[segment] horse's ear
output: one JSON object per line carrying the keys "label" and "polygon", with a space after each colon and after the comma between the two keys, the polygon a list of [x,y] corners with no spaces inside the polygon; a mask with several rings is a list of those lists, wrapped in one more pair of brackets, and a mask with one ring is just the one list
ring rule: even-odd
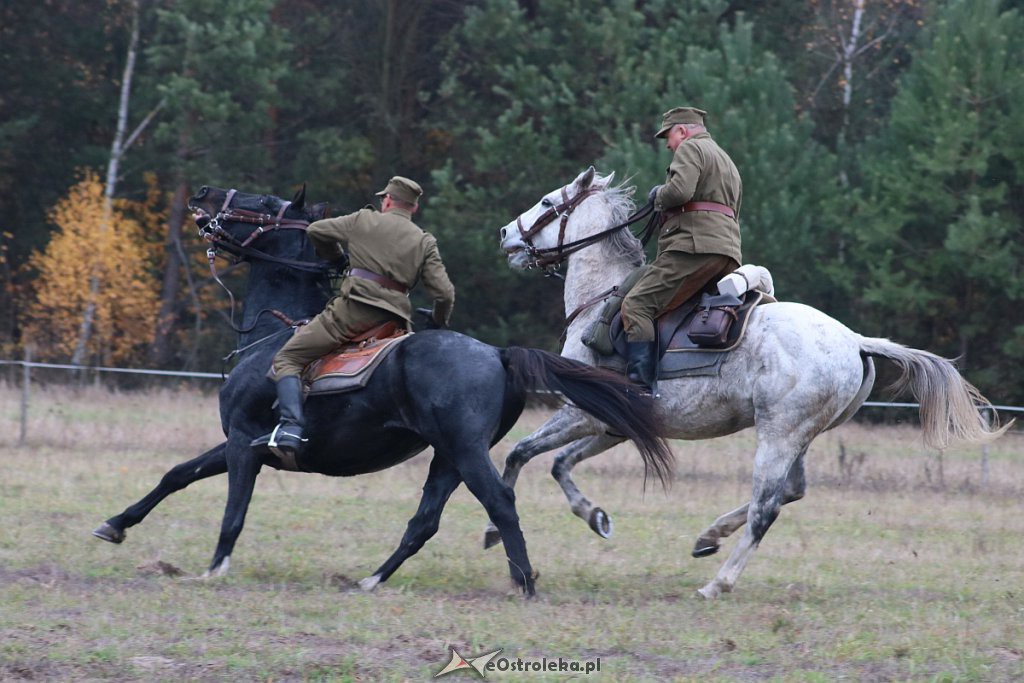
{"label": "horse's ear", "polygon": [[291,204],[293,209],[300,210],[304,207],[305,201],[306,187],[306,183],[303,183],[302,187],[297,191],[292,200]]}
{"label": "horse's ear", "polygon": [[328,209],[328,202],[321,202],[310,206],[307,211],[307,215],[314,220],[319,220],[325,217]]}
{"label": "horse's ear", "polygon": [[595,175],[595,170],[593,166],[590,166],[589,168],[578,176],[574,184],[575,184],[578,193],[587,190],[593,182]]}

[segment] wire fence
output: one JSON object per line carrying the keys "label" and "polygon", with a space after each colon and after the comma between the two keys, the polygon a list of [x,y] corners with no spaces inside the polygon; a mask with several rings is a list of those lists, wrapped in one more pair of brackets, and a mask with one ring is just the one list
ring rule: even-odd
{"label": "wire fence", "polygon": [[[96,366],[86,366],[32,362],[27,356],[24,360],[0,360],[0,366],[20,367],[22,371],[20,381],[21,388],[20,423],[18,444],[22,446],[26,442],[28,427],[28,416],[31,402],[32,370],[37,369],[67,371],[79,373],[83,377],[92,376],[97,378],[102,374],[150,376],[205,380],[223,380],[226,375],[222,373],[175,371],[140,368],[123,368]],[[919,407],[919,403],[901,402],[889,402],[867,401],[862,406],[870,408],[915,409]],[[1024,407],[1003,405],[995,405],[982,409],[1008,413],[1024,413]],[[983,458],[987,458],[987,446],[982,446]]]}

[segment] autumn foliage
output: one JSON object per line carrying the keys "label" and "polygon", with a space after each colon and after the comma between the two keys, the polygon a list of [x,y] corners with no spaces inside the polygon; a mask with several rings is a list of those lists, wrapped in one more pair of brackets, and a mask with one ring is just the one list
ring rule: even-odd
{"label": "autumn foliage", "polygon": [[152,250],[146,242],[144,231],[123,202],[108,203],[102,183],[96,173],[88,170],[50,212],[49,219],[57,227],[46,249],[31,256],[30,265],[36,272],[34,301],[29,305],[24,337],[34,343],[41,360],[67,361],[74,351],[84,313],[89,302],[91,279],[96,277],[99,285],[96,297],[94,326],[88,347],[88,356],[96,362],[123,364],[139,360],[153,335],[158,287],[151,271]]}

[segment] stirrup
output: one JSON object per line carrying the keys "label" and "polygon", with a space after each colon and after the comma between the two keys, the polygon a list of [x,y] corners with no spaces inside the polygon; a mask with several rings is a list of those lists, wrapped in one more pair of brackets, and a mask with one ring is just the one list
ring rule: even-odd
{"label": "stirrup", "polygon": [[[302,437],[302,427],[293,426],[298,430],[297,434],[287,430],[293,425],[284,425],[280,423],[268,434],[254,439],[249,445],[256,455],[276,455],[289,469],[298,469],[296,459],[308,439]],[[278,440],[283,437],[284,443]]]}

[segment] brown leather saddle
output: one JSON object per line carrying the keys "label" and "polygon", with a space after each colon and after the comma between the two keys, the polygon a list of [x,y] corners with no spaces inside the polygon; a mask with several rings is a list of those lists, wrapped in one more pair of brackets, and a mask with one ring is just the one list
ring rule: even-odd
{"label": "brown leather saddle", "polygon": [[[721,365],[728,353],[741,342],[753,309],[763,301],[764,293],[751,290],[738,298],[718,294],[716,282],[711,282],[694,295],[656,320],[659,355],[659,379],[668,379],[685,376],[700,376],[717,375]],[[611,321],[609,329],[614,355],[600,357],[597,365],[624,373],[626,361],[626,338],[620,315],[617,311]],[[717,310],[723,312],[730,323],[727,330],[713,346],[699,344],[692,340],[690,335],[704,328],[709,315]]]}
{"label": "brown leather saddle", "polygon": [[365,387],[373,373],[388,354],[402,341],[411,336],[410,332],[392,320],[378,326],[352,339],[349,343],[311,363],[303,373],[302,378],[309,395],[346,392]]}

